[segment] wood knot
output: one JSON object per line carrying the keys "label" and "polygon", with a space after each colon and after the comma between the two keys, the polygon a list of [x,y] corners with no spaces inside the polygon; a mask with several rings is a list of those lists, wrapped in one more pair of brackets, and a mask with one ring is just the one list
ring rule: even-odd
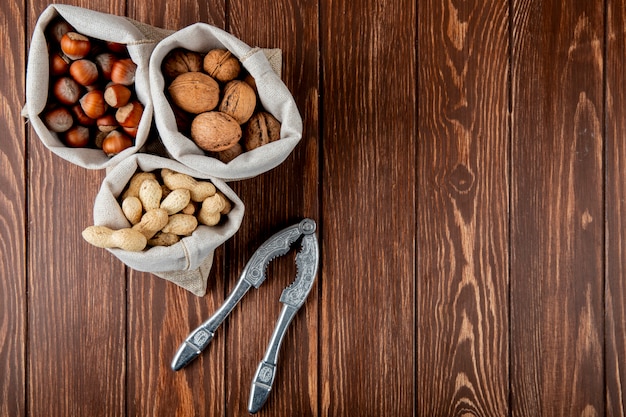
{"label": "wood knot", "polygon": [[468,194],[473,187],[475,181],[475,177],[473,173],[463,164],[459,164],[454,168],[449,177],[449,183],[456,192],[460,194]]}
{"label": "wood knot", "polygon": [[591,223],[593,222],[593,218],[590,214],[588,210],[585,210],[585,211],[582,216],[581,221],[581,225],[584,231],[585,230],[586,230]]}

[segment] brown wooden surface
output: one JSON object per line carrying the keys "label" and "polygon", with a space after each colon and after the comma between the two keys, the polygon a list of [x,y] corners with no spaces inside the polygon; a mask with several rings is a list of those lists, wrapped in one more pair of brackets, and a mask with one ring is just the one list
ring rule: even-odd
{"label": "brown wooden surface", "polygon": [[293,95],[304,119],[303,140],[284,163],[264,175],[230,184],[247,206],[240,231],[216,251],[206,296],[200,298],[150,274],[133,271],[107,252],[84,243],[79,232],[92,222],[92,202],[106,173],[81,169],[52,154],[22,118],[27,53],[34,24],[48,3],[32,0],[1,5],[0,146],[0,416],[246,416],[250,382],[280,311],[278,296],[296,273],[292,254],[272,262],[265,285],[247,294],[199,360],[177,374],[168,368],[179,342],[220,305],[255,248],[275,231],[306,216],[317,219],[322,255],[316,284],[287,333],[272,394],[260,416],[626,416],[626,220],[626,106],[624,57],[626,53],[626,3],[622,0],[560,2],[555,0],[437,1],[310,0],[124,1],[71,0],[72,4],[121,15],[174,31],[199,20],[224,28],[250,45],[283,49],[283,80]]}

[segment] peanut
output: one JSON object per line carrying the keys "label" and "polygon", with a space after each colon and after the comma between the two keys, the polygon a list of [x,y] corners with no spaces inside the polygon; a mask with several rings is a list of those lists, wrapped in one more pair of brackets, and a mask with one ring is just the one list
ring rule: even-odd
{"label": "peanut", "polygon": [[200,212],[211,213],[217,212],[218,214],[224,207],[224,200],[217,194],[207,198],[203,201],[202,206]]}
{"label": "peanut", "polygon": [[166,198],[172,190],[169,189],[166,185],[162,184],[161,186],[162,192],[162,198]]}
{"label": "peanut", "polygon": [[160,207],[168,212],[169,215],[172,215],[184,209],[190,202],[190,191],[186,189],[178,189],[171,191],[169,195],[162,201]]}
{"label": "peanut", "polygon": [[221,198],[223,201],[223,208],[220,212],[220,214],[225,215],[227,215],[230,211],[232,209],[232,205],[229,199],[225,197],[225,196],[222,192],[218,191],[217,192],[217,193]]}
{"label": "peanut", "polygon": [[130,181],[127,189],[122,196],[122,200],[129,196],[139,197],[139,190],[142,183],[145,179],[156,179],[156,175],[151,172],[139,172],[134,174]]}
{"label": "peanut", "polygon": [[161,200],[162,194],[162,189],[160,183],[155,179],[145,179],[141,184],[139,191],[139,201],[140,199],[144,209],[147,211],[154,209],[159,208]]}
{"label": "peanut", "polygon": [[147,241],[148,245],[153,246],[170,246],[180,241],[179,236],[173,233],[167,233],[159,232],[152,238]]}
{"label": "peanut", "polygon": [[169,217],[169,221],[162,229],[162,233],[173,233],[177,235],[185,236],[189,236],[197,228],[198,222],[195,216],[191,215],[183,214],[175,214]]}
{"label": "peanut", "polygon": [[195,213],[196,207],[194,202],[190,202],[186,207],[181,210],[181,213],[193,215]]}
{"label": "peanut", "polygon": [[130,196],[123,200],[122,205],[122,210],[125,216],[129,221],[133,225],[134,225],[140,222],[143,213],[142,204],[138,197]]}
{"label": "peanut", "polygon": [[175,172],[166,168],[161,169],[161,175],[166,186],[172,190],[184,188],[190,190],[191,200],[196,202],[200,202],[216,193],[216,188],[212,183],[204,181],[198,181],[188,175]]}
{"label": "peanut", "polygon": [[147,240],[145,236],[134,229],[128,228],[117,230],[113,230],[104,226],[88,226],[82,233],[83,238],[92,245],[103,248],[119,248],[124,250],[136,252],[141,251],[147,246]]}
{"label": "peanut", "polygon": [[160,208],[156,208],[147,211],[142,217],[140,222],[133,226],[133,230],[134,229],[140,232],[148,239],[150,239],[168,223],[168,215],[166,210]]}
{"label": "peanut", "polygon": [[221,216],[220,212],[203,212],[201,209],[197,216],[198,221],[203,224],[209,226],[214,226],[218,224],[221,218]]}

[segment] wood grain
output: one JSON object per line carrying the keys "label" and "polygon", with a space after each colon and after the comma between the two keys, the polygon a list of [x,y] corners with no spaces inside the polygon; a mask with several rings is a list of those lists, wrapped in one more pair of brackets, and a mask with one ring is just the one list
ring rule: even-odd
{"label": "wood grain", "polygon": [[[0,142],[0,363],[4,364],[0,377],[0,416],[26,416],[26,375],[25,375],[27,330],[26,323],[27,299],[26,292],[27,280],[25,215],[26,199],[26,148],[25,143],[26,131],[20,113],[23,103],[25,52],[22,46],[25,41],[25,29],[23,23],[25,12],[23,3],[11,3],[0,8],[0,39],[4,39],[0,46],[0,54],[3,58],[0,70],[3,75],[0,82],[0,130],[5,133]],[[13,31],[14,22],[22,22]]]}
{"label": "wood grain", "polygon": [[295,275],[294,252],[271,263],[266,282],[243,299],[202,356],[182,372],[170,371],[170,361],[181,340],[220,305],[255,249],[272,233],[305,217],[317,219],[322,258],[315,288],[290,327],[282,347],[275,387],[260,416],[626,416],[626,245],[625,204],[626,128],[625,59],[626,0],[583,1],[529,0],[462,1],[282,0],[193,2],[189,0],[125,1],[68,0],[71,4],[121,15],[173,31],[200,20],[228,30],[250,45],[283,50],[283,79],[295,98],[305,123],[302,141],[285,162],[264,175],[230,184],[247,207],[240,231],[216,252],[206,297],[199,298],[155,276],[130,270],[113,256],[84,242],[79,233],[92,222],[92,204],[105,173],[79,168],[50,153],[21,117],[26,56],[34,24],[48,3],[32,0],[0,4],[0,55],[4,57],[0,91],[0,301],[0,416],[246,416],[251,378],[265,350],[281,306],[277,299]]}
{"label": "wood grain", "polygon": [[512,415],[517,416],[552,415],[604,415],[603,334],[603,241],[604,237],[603,176],[603,7],[599,2],[575,2],[566,6],[559,2],[516,0],[513,4],[513,21],[512,106],[514,117],[512,144],[511,253],[511,362]]}
{"label": "wood grain", "polygon": [[[87,244],[81,237],[81,231],[93,222],[92,213],[93,201],[103,177],[103,172],[87,171],[60,159],[44,147],[32,129],[28,143],[28,217],[29,221],[28,278],[28,412],[32,415],[63,416],[74,415],[110,416],[123,414],[125,410],[125,350],[126,338],[125,267],[107,252]],[[29,36],[39,15],[48,4],[40,1],[28,2],[28,20]],[[89,2],[75,2],[76,5],[109,12],[123,12],[123,5],[117,2],[100,5]]]}
{"label": "wood grain", "polygon": [[623,61],[626,54],[626,42],[624,38],[624,28],[626,24],[626,3],[622,0],[611,0],[607,2],[606,31],[606,126],[605,148],[606,162],[606,175],[605,196],[606,221],[605,308],[605,357],[606,415],[613,417],[626,416],[626,284],[624,280],[626,272],[626,223],[624,219],[626,191],[626,146],[623,138],[626,131],[626,95],[623,90],[626,83],[626,77],[623,70]]}
{"label": "wood grain", "polygon": [[[231,287],[257,246],[282,228],[308,217],[315,219],[320,227],[318,192],[319,165],[318,158],[318,14],[317,2],[308,0],[256,1],[252,7],[249,2],[229,0],[228,26],[231,32],[249,45],[281,49],[283,58],[282,77],[293,96],[303,117],[303,138],[291,156],[280,166],[255,178],[234,183],[232,187],[246,205],[246,214],[240,231],[227,245],[228,263],[234,266],[227,277]],[[288,254],[273,261],[268,269],[266,280],[260,288],[249,293],[231,317],[226,334],[227,356],[227,401],[230,405],[227,415],[239,416],[246,414],[251,382],[257,367],[265,352],[282,305],[278,300],[283,289],[293,281],[296,273],[294,250]],[[318,382],[318,293],[315,287],[291,324],[281,347],[276,377],[271,395],[259,415],[286,415],[317,416]]]}
{"label": "wood grain", "polygon": [[[223,398],[225,394],[224,381],[224,339],[216,338],[208,349],[195,362],[179,372],[172,372],[170,365],[174,354],[189,332],[205,320],[221,304],[225,290],[223,276],[224,258],[223,251],[220,247],[215,253],[213,266],[209,275],[206,296],[198,297],[183,289],[152,274],[129,270],[128,289],[128,353],[129,357],[127,394],[128,398],[128,415],[147,416],[178,415],[183,416],[223,415],[225,406]],[[177,30],[190,24],[202,21],[223,28],[225,24],[225,1],[215,1],[203,8],[199,2],[186,1],[149,3],[131,0],[128,4],[128,16],[136,20],[162,28]]]}
{"label": "wood grain", "polygon": [[321,4],[322,105],[322,193],[324,249],[322,259],[322,289],[320,342],[321,368],[321,415],[411,415],[415,396],[413,375],[415,364],[414,312],[415,226],[416,192],[415,162],[417,133],[415,27],[415,2],[403,1],[381,3],[372,1],[340,2],[329,1]]}
{"label": "wood grain", "polygon": [[423,415],[507,415],[508,411],[508,264],[508,96],[507,92],[509,47],[508,40],[508,2],[447,2],[428,1],[420,3],[419,66],[418,247],[417,287],[419,296],[417,309],[418,359],[418,412]]}

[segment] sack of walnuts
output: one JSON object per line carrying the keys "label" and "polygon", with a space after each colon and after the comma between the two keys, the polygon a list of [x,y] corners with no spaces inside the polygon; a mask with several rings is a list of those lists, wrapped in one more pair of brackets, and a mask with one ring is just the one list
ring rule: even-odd
{"label": "sack of walnuts", "polygon": [[286,159],[302,137],[302,120],[293,97],[280,78],[279,73],[272,68],[271,61],[280,61],[280,51],[252,48],[225,31],[204,23],[197,23],[180,30],[163,39],[155,48],[150,59],[150,80],[155,122],[164,145],[171,157],[194,170],[229,181],[253,177],[274,168]]}
{"label": "sack of walnuts", "polygon": [[46,147],[62,158],[87,169],[100,169],[110,167],[139,150],[147,141],[151,125],[153,111],[149,86],[149,58],[157,42],[171,32],[152,27],[121,17],[72,6],[60,5],[49,5],[40,16],[34,29],[29,53],[26,77],[26,102],[23,112]]}
{"label": "sack of walnuts", "polygon": [[149,154],[137,153],[127,158],[108,171],[94,202],[94,224],[83,229],[83,238],[93,245],[107,249],[128,266],[139,271],[149,272],[174,283],[200,297],[206,293],[207,280],[212,264],[214,250],[232,236],[239,229],[244,212],[244,205],[234,192],[222,180],[196,171],[173,160]]}

